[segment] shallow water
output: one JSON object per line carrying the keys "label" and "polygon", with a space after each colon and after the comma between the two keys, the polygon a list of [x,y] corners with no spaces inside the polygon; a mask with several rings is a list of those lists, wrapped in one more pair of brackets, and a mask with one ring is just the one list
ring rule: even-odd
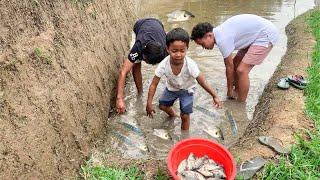
{"label": "shallow water", "polygon": [[[214,139],[203,131],[205,128],[215,126],[221,128],[225,140],[217,139],[216,140],[228,147],[232,145],[240,137],[252,118],[255,106],[266,84],[279,63],[286,50],[287,39],[285,33],[285,27],[293,18],[314,7],[315,2],[310,0],[298,0],[300,1],[288,0],[284,1],[278,0],[223,1],[215,0],[175,0],[177,1],[165,0],[160,1],[152,0],[142,0],[139,12],[139,17],[157,17],[162,21],[167,31],[175,27],[182,27],[190,33],[193,26],[199,22],[209,22],[216,26],[230,17],[237,14],[248,13],[257,14],[270,20],[280,29],[281,33],[280,40],[268,56],[261,65],[254,67],[250,74],[250,82],[251,84],[248,97],[246,104],[238,103],[234,101],[226,100],[226,86],[225,69],[222,57],[216,47],[212,50],[205,50],[198,46],[194,42],[190,42],[188,55],[196,61],[201,71],[205,75],[207,80],[215,89],[218,94],[224,102],[224,109],[214,109],[212,105],[212,98],[198,85],[194,100],[194,105],[211,112],[205,113],[198,108],[194,108],[194,112],[191,116],[190,130],[186,132],[180,131],[180,118],[169,119],[165,113],[157,109],[158,100],[161,93],[164,88],[165,81],[163,78],[158,86],[153,102],[156,112],[152,120],[146,116],[145,108],[148,88],[154,73],[155,66],[148,65],[143,63],[144,94],[140,97],[137,96],[135,86],[132,79],[129,78],[126,89],[126,102],[127,112],[123,115],[119,116],[115,115],[108,119],[108,128],[123,134],[127,136],[132,142],[147,145],[149,151],[143,151],[129,143],[123,142],[110,133],[109,140],[112,145],[123,153],[124,157],[139,158],[144,158],[151,157],[160,159],[165,158],[172,145],[182,139],[190,137],[202,137]],[[167,14],[178,9],[188,10],[196,16],[188,21],[173,23],[167,21]],[[153,135],[153,129],[166,129],[171,137],[171,140],[165,140]],[[132,123],[143,131],[144,135],[140,136],[132,130],[126,128],[117,122],[119,121]],[[227,109],[231,112],[236,122],[237,130],[236,135],[232,131],[232,126],[224,114]],[[175,102],[174,108],[179,115],[179,103]]]}

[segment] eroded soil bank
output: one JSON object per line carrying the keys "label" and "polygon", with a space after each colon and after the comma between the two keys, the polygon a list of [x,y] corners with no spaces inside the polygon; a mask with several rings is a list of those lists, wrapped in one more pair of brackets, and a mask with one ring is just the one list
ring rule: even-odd
{"label": "eroded soil bank", "polygon": [[134,1],[70,0],[42,1],[34,0],[30,1],[2,0],[0,4],[0,179],[67,179],[78,176],[78,171],[92,148],[99,142],[104,140],[106,130],[105,125],[114,91],[119,67],[129,48],[132,26],[136,18]]}

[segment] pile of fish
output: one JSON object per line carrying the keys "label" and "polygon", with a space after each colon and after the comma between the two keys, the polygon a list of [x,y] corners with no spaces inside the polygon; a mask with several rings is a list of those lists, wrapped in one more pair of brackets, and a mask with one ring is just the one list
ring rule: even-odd
{"label": "pile of fish", "polygon": [[226,179],[226,177],[223,166],[218,164],[213,160],[211,159],[206,155],[202,157],[197,158],[193,153],[190,153],[187,159],[184,159],[179,165],[177,171],[177,176],[182,180],[211,180]]}

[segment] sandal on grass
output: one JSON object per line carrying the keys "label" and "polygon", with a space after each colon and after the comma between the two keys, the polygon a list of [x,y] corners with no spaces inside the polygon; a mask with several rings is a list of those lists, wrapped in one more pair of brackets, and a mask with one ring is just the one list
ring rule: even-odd
{"label": "sandal on grass", "polygon": [[289,78],[287,77],[283,78],[281,78],[278,83],[277,86],[281,89],[288,89],[290,87],[289,82]]}
{"label": "sandal on grass", "polygon": [[282,142],[280,140],[273,137],[263,136],[259,136],[261,137],[258,137],[259,142],[262,144],[267,146],[276,152],[280,154],[287,154],[291,151],[289,150],[291,149],[285,148],[282,146]]}
{"label": "sandal on grass", "polygon": [[238,178],[239,176],[239,179],[250,179],[257,173],[255,172],[259,171],[267,162],[268,161],[261,157],[255,157],[251,159],[246,161],[242,162],[239,168],[237,175]]}
{"label": "sandal on grass", "polygon": [[288,80],[290,84],[290,85],[294,86],[294,87],[299,89],[302,90],[306,88],[308,83],[304,78],[303,76],[299,75],[291,75],[293,76],[288,76]]}

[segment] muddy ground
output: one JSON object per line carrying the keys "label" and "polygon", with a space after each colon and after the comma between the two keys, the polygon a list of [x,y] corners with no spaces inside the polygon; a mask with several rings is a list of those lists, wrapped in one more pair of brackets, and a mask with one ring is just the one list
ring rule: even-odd
{"label": "muddy ground", "polygon": [[[256,156],[260,156],[269,160],[274,160],[278,158],[277,154],[267,147],[262,145],[257,141],[257,137],[264,135],[276,137],[282,141],[284,146],[288,146],[295,142],[294,134],[304,129],[309,129],[314,127],[313,122],[306,116],[305,112],[303,91],[291,87],[287,90],[278,89],[276,85],[279,79],[288,75],[299,74],[306,76],[306,68],[310,65],[313,48],[315,44],[315,40],[310,31],[306,21],[310,12],[301,15],[289,23],[286,28],[286,33],[288,37],[287,49],[286,53],[282,58],[281,62],[267,85],[262,95],[256,108],[252,122],[249,125],[243,137],[234,145],[230,149],[235,158],[240,162],[250,159]],[[124,160],[117,152],[107,151],[105,153],[95,154],[95,160],[93,164],[113,165],[115,161],[119,165],[126,167],[130,165],[136,165],[143,169],[146,174],[146,179],[153,179],[157,169],[166,171],[166,162],[152,159],[136,161],[134,160]]]}
{"label": "muddy ground", "polygon": [[106,137],[106,130],[105,126],[117,80],[118,71],[129,48],[133,23],[136,18],[134,0],[124,1],[98,0],[63,0],[47,1],[33,0],[29,1],[11,0],[0,0],[0,179],[70,179],[70,177],[77,177],[80,168],[91,149],[99,142]]}

